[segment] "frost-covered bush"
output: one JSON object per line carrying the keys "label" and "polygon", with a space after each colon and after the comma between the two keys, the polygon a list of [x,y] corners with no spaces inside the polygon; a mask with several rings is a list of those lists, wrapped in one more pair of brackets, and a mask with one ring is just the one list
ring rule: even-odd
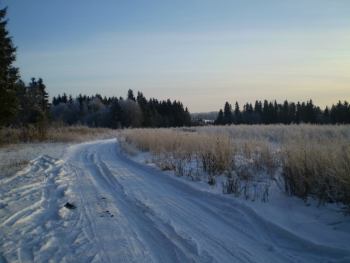
{"label": "frost-covered bush", "polygon": [[[120,136],[130,143],[134,145],[142,151],[151,151],[157,158],[157,162],[162,165],[170,161],[176,172],[179,176],[192,174],[194,170],[198,170],[200,165],[201,169],[212,177],[223,172],[231,167],[234,149],[234,146],[231,139],[225,135],[215,135],[199,134],[195,132],[190,132],[173,129],[133,129],[123,131]],[[211,184],[215,181],[211,179]],[[189,162],[193,164],[188,166]],[[197,166],[194,169],[193,165]]]}
{"label": "frost-covered bush", "polygon": [[232,126],[197,127],[189,129],[140,129],[124,130],[120,135],[129,143],[144,151],[149,151],[159,159],[157,161],[160,167],[173,170],[179,176],[189,176],[195,180],[199,178],[206,179],[209,184],[216,184],[218,175],[226,175],[223,185],[223,191],[254,200],[267,200],[269,196],[269,190],[272,182],[283,180],[285,185],[285,191],[290,194],[298,196],[305,199],[309,196],[317,197],[321,203],[328,202],[342,202],[350,205],[350,126],[285,125],[239,125]]}
{"label": "frost-covered bush", "polygon": [[350,142],[342,140],[335,141],[329,142],[318,143],[307,141],[301,141],[298,143],[288,144],[283,147],[283,152],[282,156],[283,164],[283,173],[286,191],[290,194],[298,196],[305,199],[310,195],[318,198],[320,203],[329,202],[342,202],[346,204],[350,204]]}
{"label": "frost-covered bush", "polygon": [[[181,129],[132,129],[128,130],[124,130],[120,135],[121,140],[126,142],[143,151],[150,151],[153,155],[153,160],[155,164],[163,170],[174,170],[175,174],[179,176],[188,176],[193,180],[197,180],[201,177],[207,179],[208,184],[215,185],[217,181],[216,177],[232,171],[239,177],[240,188],[245,189],[251,185],[256,173],[263,171],[272,171],[275,167],[274,158],[266,144],[254,142],[235,143],[233,139],[224,134],[205,134]],[[229,188],[227,193],[232,192]],[[240,189],[239,194],[244,191]]]}

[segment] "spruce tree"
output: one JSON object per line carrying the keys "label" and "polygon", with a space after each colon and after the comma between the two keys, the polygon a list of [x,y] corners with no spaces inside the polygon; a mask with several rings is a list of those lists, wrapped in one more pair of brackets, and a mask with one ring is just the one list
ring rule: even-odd
{"label": "spruce tree", "polygon": [[129,89],[128,92],[127,97],[129,100],[136,101],[135,97],[134,96],[133,90]]}
{"label": "spruce tree", "polygon": [[236,124],[240,124],[242,120],[241,119],[241,114],[239,105],[237,101],[236,101],[235,105],[234,114],[234,119],[235,119],[234,123]]}
{"label": "spruce tree", "polygon": [[[48,114],[50,105],[49,106],[48,94],[46,90],[46,87],[41,78],[40,77],[37,83],[37,87],[39,95],[39,100],[38,102],[43,113],[46,115]],[[70,96],[70,101],[73,101],[72,96]]]}
{"label": "spruce tree", "polygon": [[6,27],[7,27],[7,18],[6,20],[7,9],[5,8],[0,10],[0,127],[2,126],[11,124],[15,117],[19,106],[19,102],[16,98],[16,83],[19,78],[19,73],[18,68],[14,67],[13,64],[16,58],[16,49],[13,44]]}
{"label": "spruce tree", "polygon": [[230,103],[226,102],[224,106],[224,124],[231,124],[232,122],[232,107]]}
{"label": "spruce tree", "polygon": [[220,125],[224,124],[224,114],[222,109],[220,109],[216,120],[215,119],[215,124]]}
{"label": "spruce tree", "polygon": [[112,102],[110,114],[111,114],[111,120],[110,127],[115,129],[117,128],[121,128],[122,123],[122,110],[118,101],[118,99],[114,99]]}

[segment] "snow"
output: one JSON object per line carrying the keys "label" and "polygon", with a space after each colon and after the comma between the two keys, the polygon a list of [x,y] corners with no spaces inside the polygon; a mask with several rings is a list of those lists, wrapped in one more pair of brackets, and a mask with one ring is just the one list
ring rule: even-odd
{"label": "snow", "polygon": [[[234,202],[239,202],[244,205],[249,207],[266,220],[273,222],[288,230],[315,242],[320,242],[327,240],[325,243],[332,242],[345,249],[350,249],[349,237],[350,231],[350,217],[343,214],[343,204],[327,204],[319,206],[318,200],[310,199],[306,202],[296,197],[288,196],[281,188],[280,182],[272,181],[272,185],[269,194],[269,202],[264,202],[261,200],[246,200],[242,197],[238,198],[233,195],[223,194],[223,184],[226,180],[224,175],[216,177],[216,185],[212,186],[207,183],[207,178],[204,174],[200,181],[193,181],[190,177],[184,176],[179,177],[172,171],[166,171],[165,173],[177,180],[187,184],[200,191],[204,191],[220,195],[225,198],[235,198]],[[140,152],[136,155],[128,156],[132,160],[141,164],[146,164],[150,166],[157,167],[151,160],[154,159],[151,153],[147,152]],[[330,234],[319,231],[326,226]]]}
{"label": "snow", "polygon": [[67,143],[21,143],[0,147],[0,178],[6,177],[12,175],[26,166],[29,162],[31,160],[41,155],[48,155],[55,158],[60,158],[63,156],[64,152],[68,145]]}
{"label": "snow", "polygon": [[[0,178],[0,261],[19,262],[138,262],[350,262],[350,221],[348,216],[343,215],[335,205],[317,207],[311,199],[306,206],[302,200],[286,196],[275,187],[269,202],[251,201],[222,194],[219,186],[213,187],[203,182],[194,182],[176,176],[171,172],[162,172],[153,165],[142,163],[152,159],[146,154],[135,156],[133,160],[123,154],[115,140],[102,140],[69,146],[60,157],[41,156],[35,159],[24,169],[12,176]],[[68,209],[63,206],[68,202],[74,204],[77,209]]]}

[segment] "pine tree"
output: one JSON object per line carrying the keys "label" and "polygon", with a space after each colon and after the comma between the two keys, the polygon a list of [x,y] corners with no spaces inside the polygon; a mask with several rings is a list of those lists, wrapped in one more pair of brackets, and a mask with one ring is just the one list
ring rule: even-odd
{"label": "pine tree", "polygon": [[129,100],[136,101],[135,96],[134,98],[133,90],[129,89],[128,92],[127,97]]}
{"label": "pine tree", "polygon": [[234,123],[236,124],[240,124],[242,120],[241,115],[240,108],[238,102],[235,103],[234,116]]}
{"label": "pine tree", "polygon": [[220,125],[224,124],[224,114],[222,109],[221,108],[218,114],[216,121],[215,119],[215,123],[216,125]]}
{"label": "pine tree", "polygon": [[253,118],[254,123],[260,124],[262,120],[262,105],[261,101],[255,101]]}
{"label": "pine tree", "polygon": [[0,10],[0,127],[5,125],[9,125],[13,121],[15,117],[19,107],[19,103],[16,97],[16,83],[19,78],[19,73],[18,68],[14,67],[13,64],[15,62],[16,56],[15,54],[16,50],[9,35],[9,33],[6,28],[7,24],[6,13],[7,15],[7,9],[5,8]]}
{"label": "pine tree", "polygon": [[143,117],[143,121],[142,126],[145,127],[150,127],[151,125],[151,112],[149,108],[149,106],[147,100],[144,96],[142,92],[138,92],[137,97],[137,102],[139,105],[141,109]]}
{"label": "pine tree", "polygon": [[226,102],[224,106],[224,124],[231,124],[232,122],[232,107],[230,103]]}
{"label": "pine tree", "polygon": [[[40,77],[37,83],[37,87],[39,96],[38,100],[39,99],[38,103],[39,103],[41,110],[45,115],[48,115],[49,109],[50,107],[48,98],[48,94],[46,90],[46,87],[41,78]],[[73,101],[72,97],[70,95],[70,100]]]}
{"label": "pine tree", "polygon": [[116,99],[112,101],[111,110],[110,112],[111,116],[111,121],[110,126],[115,129],[117,128],[121,128],[122,123],[122,110],[119,104],[118,99]]}

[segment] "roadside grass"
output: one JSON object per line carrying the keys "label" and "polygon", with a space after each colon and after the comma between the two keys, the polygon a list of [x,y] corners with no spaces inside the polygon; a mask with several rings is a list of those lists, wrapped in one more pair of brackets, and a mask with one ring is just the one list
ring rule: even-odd
{"label": "roadside grass", "polygon": [[60,158],[65,148],[71,143],[77,143],[91,140],[112,138],[116,138],[117,131],[115,130],[104,128],[91,128],[84,126],[70,126],[66,127],[57,125],[48,128],[45,138],[42,138],[34,127],[28,127],[24,129],[6,128],[0,129],[0,178],[10,176],[22,169],[29,163],[29,161],[41,155],[49,155],[55,158]]}
{"label": "roadside grass", "polygon": [[76,125],[78,126],[65,126],[53,125],[48,128],[43,138],[42,134],[34,127],[30,126],[23,128],[4,128],[0,129],[0,146],[12,144],[34,142],[81,142],[89,140],[98,139],[111,138],[116,136],[117,131],[112,129],[104,128],[92,128],[84,126]]}
{"label": "roadside grass", "polygon": [[60,158],[64,152],[68,144],[64,143],[20,143],[16,144],[13,144],[0,147],[0,178],[11,176],[22,169],[26,167],[30,161],[36,158],[41,155],[48,155],[54,158]]}
{"label": "roadside grass", "polygon": [[331,202],[343,202],[350,205],[350,140],[336,140],[320,143],[307,141],[305,140],[294,143],[290,143],[283,145],[282,153],[283,173],[285,184],[285,189],[287,193],[298,196],[304,199],[311,195],[317,197],[320,203]]}
{"label": "roadside grass", "polygon": [[174,170],[178,176],[188,176],[195,180],[206,178],[209,184],[216,184],[217,175],[226,175],[223,184],[223,192],[232,193],[238,196],[242,195],[247,199],[257,199],[268,200],[270,187],[273,182],[282,181],[282,187],[287,194],[294,195],[306,199],[310,197],[318,198],[320,204],[328,202],[338,202],[343,203],[350,207],[350,125],[337,126],[325,125],[305,125],[262,125],[212,126],[193,128],[155,129],[133,129],[123,130],[119,135],[120,140],[125,141],[124,145],[131,145],[142,151],[151,151],[155,163],[164,170]]}

